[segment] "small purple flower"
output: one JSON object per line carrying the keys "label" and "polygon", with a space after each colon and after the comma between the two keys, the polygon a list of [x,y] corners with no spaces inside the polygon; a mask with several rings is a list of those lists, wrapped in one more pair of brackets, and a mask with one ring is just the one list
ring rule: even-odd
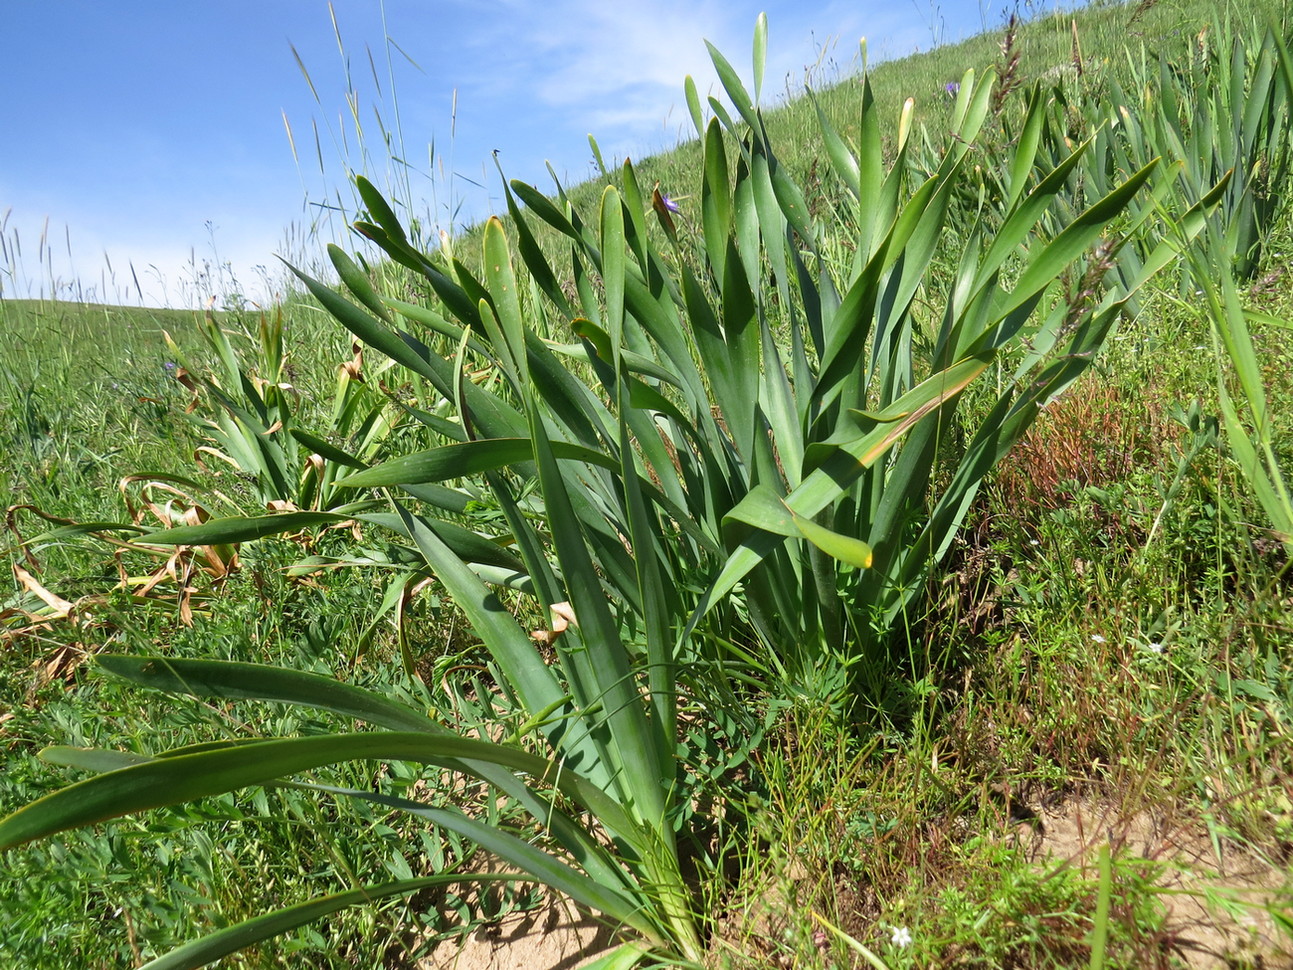
{"label": "small purple flower", "polygon": [[958,81],[950,81],[945,86],[945,91],[948,97],[955,97],[958,95],[960,86]]}
{"label": "small purple flower", "polygon": [[672,213],[680,213],[680,206],[675,202],[665,193],[661,193],[660,195],[662,203],[667,210]]}
{"label": "small purple flower", "polygon": [[176,363],[168,361],[163,364],[164,369],[169,373],[173,373],[176,368]]}

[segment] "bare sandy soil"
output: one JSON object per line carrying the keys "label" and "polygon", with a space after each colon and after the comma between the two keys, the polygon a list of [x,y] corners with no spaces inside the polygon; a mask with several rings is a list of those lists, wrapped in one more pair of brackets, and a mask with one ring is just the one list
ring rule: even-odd
{"label": "bare sandy soil", "polygon": [[[1145,812],[1127,813],[1108,803],[1075,798],[1038,812],[1034,827],[1021,826],[1017,831],[1039,866],[1070,865],[1095,872],[1100,846],[1108,842],[1117,854],[1151,860],[1163,866],[1159,884],[1172,943],[1164,964],[1203,970],[1244,967],[1256,970],[1293,970],[1293,952],[1270,912],[1293,912],[1293,870],[1211,840],[1202,824],[1165,819]],[[472,932],[465,940],[442,943],[419,964],[418,970],[575,970],[608,950],[615,942],[610,930],[565,900],[550,900],[538,909],[509,916]],[[770,922],[784,922],[769,913],[764,916]]]}

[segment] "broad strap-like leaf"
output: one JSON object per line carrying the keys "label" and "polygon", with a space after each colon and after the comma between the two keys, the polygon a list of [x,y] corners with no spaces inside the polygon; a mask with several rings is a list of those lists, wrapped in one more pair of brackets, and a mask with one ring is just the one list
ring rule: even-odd
{"label": "broad strap-like leaf", "polygon": [[628,888],[620,880],[613,884],[602,883],[580,872],[548,852],[512,834],[468,816],[456,810],[432,807],[394,796],[328,786],[312,786],[317,789],[396,808],[466,837],[504,861],[522,870],[543,884],[569,896],[576,901],[641,933],[656,945],[664,945],[666,937],[650,917],[651,909],[632,897]]}
{"label": "broad strap-like leaf", "polygon": [[482,252],[488,296],[482,296],[480,303],[488,299],[492,314],[483,308],[481,314],[495,355],[506,363],[509,374],[518,388],[528,384],[528,357],[525,347],[525,330],[518,289],[518,283],[512,264],[510,251],[501,220],[492,216],[486,223],[482,245]]}
{"label": "broad strap-like leaf", "polygon": [[612,951],[601,956],[590,962],[581,965],[581,970],[631,970],[645,959],[650,953],[652,948],[647,942],[631,941],[620,945]]}
{"label": "broad strap-like leaf", "polygon": [[826,528],[806,517],[796,514],[792,510],[791,515],[797,528],[813,545],[833,558],[851,566],[862,569],[870,568],[873,561],[873,553],[871,547],[859,538],[845,535]]}
{"label": "broad strap-like leaf", "polygon": [[96,666],[115,676],[149,688],[204,697],[274,701],[328,710],[394,731],[423,731],[434,734],[447,735],[453,733],[433,719],[405,704],[328,676],[266,665],[226,661],[100,654],[95,659]]}
{"label": "broad strap-like leaf", "polygon": [[[567,693],[535,649],[533,644],[495,595],[439,537],[403,506],[393,502],[394,507],[424,558],[468,620],[507,678],[508,686],[517,694],[528,714],[563,706]],[[592,752],[579,752],[587,743],[563,746],[569,727],[566,721],[557,719],[542,729],[555,751],[560,751],[579,765]]]}
{"label": "broad strap-like leaf", "polygon": [[[391,460],[337,481],[338,487],[365,488],[431,483],[463,478],[513,465],[531,463],[534,458],[533,445],[528,437],[486,438],[452,444]],[[602,453],[580,445],[559,442],[554,444],[554,452],[559,459],[588,462],[614,470],[620,466],[617,461]]]}
{"label": "broad strap-like leaf", "polygon": [[1032,257],[1009,293],[998,302],[997,313],[1003,318],[1036,296],[1062,274],[1064,270],[1108,230],[1109,225],[1122,214],[1133,197],[1148,179],[1158,163],[1156,158],[1108,194],[1089,207],[1039,253]]}
{"label": "broad strap-like leaf", "polygon": [[704,121],[697,88],[694,80],[691,75],[687,75],[684,82],[685,98],[690,116],[696,129],[698,138],[704,138]]}
{"label": "broad strap-like leaf", "polygon": [[768,32],[768,24],[766,12],[761,12],[756,19],[753,44],[753,55],[752,59],[754,87],[754,100],[756,104],[759,100],[762,88],[765,70]]}
{"label": "broad strap-like leaf", "polygon": [[784,498],[768,483],[759,483],[753,487],[725,517],[725,523],[730,522],[742,523],[761,531],[785,537],[794,537],[800,534],[795,525],[793,514],[785,504]]}
{"label": "broad strap-like leaf", "polygon": [[761,126],[754,101],[746,90],[737,73],[730,63],[714,45],[706,41],[706,45],[720,81],[736,109],[746,123],[757,133],[761,131]]}
{"label": "broad strap-like leaf", "polygon": [[353,517],[340,512],[324,512],[303,511],[251,516],[240,516],[211,519],[198,525],[178,527],[149,533],[139,540],[147,544],[182,545],[210,545],[248,542],[271,536],[350,521]]}
{"label": "broad strap-like leaf", "polygon": [[[399,701],[321,675],[262,665],[235,662],[111,656],[96,657],[99,665],[113,674],[151,688],[201,697],[271,701],[325,710],[398,731],[420,731],[439,736],[459,736],[446,727]],[[444,767],[476,776],[493,785],[501,794],[514,798],[571,853],[589,873],[612,885],[619,868],[607,859],[604,848],[548,800],[527,786],[508,766],[471,760],[445,763]],[[102,772],[150,760],[145,756],[127,752],[58,748],[41,753],[46,760]],[[165,758],[233,744],[259,743],[258,739],[242,739],[165,752]],[[637,852],[642,850],[635,833],[612,830],[622,841],[621,848]]]}
{"label": "broad strap-like leaf", "polygon": [[[428,380],[444,398],[452,399],[455,393],[453,372],[448,362],[433,354],[421,355],[407,342],[365,311],[338,294],[334,290],[289,264],[291,270],[330,314],[362,341]],[[507,437],[515,434],[523,425],[523,420],[517,412],[498,397],[468,382],[466,393],[473,419],[487,436]]]}
{"label": "broad strap-like leaf", "polygon": [[347,908],[369,905],[393,897],[410,895],[423,890],[445,886],[523,881],[532,877],[524,873],[451,873],[363,887],[318,897],[264,914],[215,931],[174,949],[142,966],[140,970],[195,970],[258,943],[269,940]]}
{"label": "broad strap-like leaf", "polygon": [[350,467],[362,469],[368,467],[365,462],[317,436],[298,428],[290,428],[289,432],[293,438],[326,460]]}
{"label": "broad strap-like leaf", "polygon": [[[601,730],[590,733],[589,740],[597,745],[624,803],[631,804],[634,817],[648,826],[664,826],[664,790],[674,779],[660,777],[659,743],[648,722],[620,630],[613,617],[572,502],[571,494],[538,415],[534,414],[531,425],[540,480],[557,557],[566,585],[566,592],[579,620],[578,634],[583,644],[572,651],[559,641],[558,646],[566,672],[584,704],[600,703],[606,712],[604,722],[611,735],[608,739]],[[633,576],[623,585],[629,588],[637,577]],[[663,839],[672,833],[658,829]]]}
{"label": "broad strap-like leaf", "polygon": [[721,125],[715,117],[704,133],[704,150],[701,195],[701,218],[704,244],[712,275],[716,279],[723,279],[727,249],[727,240],[732,231],[732,203],[727,161]]}
{"label": "broad strap-like leaf", "polygon": [[56,833],[153,808],[175,805],[253,785],[266,784],[288,775],[350,760],[401,760],[454,767],[475,761],[499,765],[543,779],[605,821],[609,830],[631,834],[636,827],[604,792],[570,768],[514,748],[490,742],[422,732],[369,732],[259,741],[168,756],[106,772],[45,796],[0,820],[0,850]]}
{"label": "broad strap-like leaf", "polygon": [[330,245],[327,250],[329,257],[341,280],[359,302],[376,316],[389,324],[393,322],[381,298],[377,293],[366,273],[339,247]]}
{"label": "broad strap-like leaf", "polygon": [[[799,516],[812,517],[840,496],[860,475],[888,452],[911,428],[957,396],[989,367],[993,354],[968,358],[926,380],[893,403],[882,415],[885,420],[867,433],[821,448],[816,459],[810,452],[809,459],[816,466],[786,499],[786,505]],[[784,537],[773,532],[755,531],[733,552],[693,613],[683,634],[684,638],[690,635],[703,617],[767,556],[784,542]]]}

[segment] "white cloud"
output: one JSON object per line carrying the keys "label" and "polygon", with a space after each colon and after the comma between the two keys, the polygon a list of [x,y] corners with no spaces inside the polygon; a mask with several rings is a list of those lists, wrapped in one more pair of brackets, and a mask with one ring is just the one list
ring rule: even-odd
{"label": "white cloud", "polygon": [[545,102],[555,106],[579,105],[593,99],[615,100],[619,94],[641,88],[656,88],[662,95],[679,90],[685,74],[710,71],[703,41],[707,36],[722,46],[729,38],[727,25],[710,4],[679,3],[674,0],[642,0],[614,5],[586,0],[568,0],[558,5],[560,21],[573,29],[559,29],[545,22],[536,39],[553,59],[555,70],[545,76],[536,91]]}
{"label": "white cloud", "polygon": [[[748,78],[751,37],[760,4],[677,0],[628,0],[611,6],[602,0],[557,0],[541,7],[519,0],[499,0],[494,15],[473,22],[472,48],[488,55],[486,63],[464,82],[482,93],[510,96],[518,100],[535,99],[538,104],[587,121],[590,128],[599,122],[657,128],[673,105],[681,104],[684,78],[692,74],[702,95],[718,84],[704,41],[709,39]],[[773,20],[767,79],[770,89],[788,71],[801,71],[811,47],[808,30],[780,29]],[[798,43],[786,43],[798,33]]]}
{"label": "white cloud", "polygon": [[856,67],[859,39],[870,31],[872,56],[906,54],[927,37],[929,29],[894,7],[870,12],[854,1],[836,0],[818,5],[720,0],[627,0],[611,5],[602,0],[557,0],[540,6],[526,0],[496,0],[491,6],[473,5],[467,42],[478,56],[472,74],[459,77],[462,85],[482,95],[559,112],[563,121],[581,126],[610,143],[634,132],[650,137],[657,133],[672,112],[675,121],[686,120],[682,85],[687,74],[693,76],[702,98],[722,91],[704,43],[708,40],[729,59],[748,86],[751,80],[751,42],[756,15],[769,7],[769,42],[762,100],[767,103],[800,91],[810,72],[819,83]]}

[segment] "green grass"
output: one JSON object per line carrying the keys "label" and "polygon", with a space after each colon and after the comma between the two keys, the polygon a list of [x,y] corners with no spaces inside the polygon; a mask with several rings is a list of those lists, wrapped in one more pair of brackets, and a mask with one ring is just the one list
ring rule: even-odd
{"label": "green grass", "polygon": [[166,448],[158,457],[171,464],[181,457],[167,441],[181,422],[172,404],[180,390],[166,371],[167,355],[159,332],[166,326],[182,336],[192,328],[192,315],[185,312],[85,306],[47,301],[0,300],[0,357],[5,378],[0,396],[0,426],[3,430],[0,465],[0,496],[7,505],[23,501],[39,504],[64,495],[88,498],[112,491],[111,469],[136,469],[150,460],[145,449]]}
{"label": "green grass", "polygon": [[[1093,372],[1053,405],[984,488],[903,645],[912,661],[894,681],[900,714],[847,730],[826,698],[790,691],[749,697],[765,732],[746,739],[715,733],[695,766],[696,798],[728,802],[702,833],[715,861],[697,895],[715,927],[706,956],[714,966],[864,966],[861,947],[888,966],[1041,967],[1186,965],[1168,906],[1175,862],[1154,848],[1116,847],[1106,873],[1095,854],[1077,859],[1036,857],[1032,833],[1074,800],[1120,807],[1207,846],[1200,869],[1240,855],[1261,861],[1270,887],[1288,903],[1293,842],[1293,604],[1287,594],[1288,558],[1220,436],[1211,329],[1170,279],[1146,295],[1138,318],[1124,323]],[[296,708],[177,699],[88,674],[80,659],[97,651],[265,662],[326,674],[482,724],[490,661],[451,604],[435,590],[409,601],[401,637],[379,613],[372,572],[338,569],[293,579],[286,568],[303,554],[345,551],[342,535],[308,548],[283,538],[242,547],[242,569],[222,584],[203,584],[193,627],[182,626],[172,606],[140,611],[113,589],[118,570],[102,545],[64,534],[30,549],[45,588],[86,607],[67,621],[32,627],[17,613],[3,615],[1,805],[7,812],[66,781],[66,771],[34,757],[47,744],[73,744],[146,751],[241,734],[319,734],[342,722]],[[25,967],[124,967],[218,926],[328,890],[478,862],[467,845],[357,800],[331,802],[283,788],[253,789],[67,834],[5,854],[0,900],[0,951]],[[230,468],[192,465],[203,431],[184,411],[192,396],[170,376],[165,328],[200,368],[216,366],[190,313],[3,300],[0,311],[5,377],[0,395],[0,499],[78,521],[126,521],[117,480],[140,471],[181,473],[253,512],[253,485]],[[227,961],[229,966],[401,967],[455,915],[478,922],[527,899],[481,892],[480,897],[430,894],[336,916]],[[1136,8],[1102,5],[1025,25],[1019,33],[1021,80],[1069,69],[1075,21],[1086,73],[1065,82],[1089,96],[1121,70],[1124,43],[1182,44],[1224,15],[1208,4],[1165,1]],[[1000,60],[1000,32],[877,68],[871,80],[885,119],[910,95],[931,131],[948,124],[944,83]],[[308,426],[327,428],[337,365],[349,357],[348,342],[302,299],[283,307],[298,412]],[[1246,299],[1261,312],[1293,320],[1287,273],[1293,221],[1286,205]],[[1255,327],[1278,456],[1293,454],[1285,334]],[[699,145],[641,162],[638,179],[684,197],[698,183]],[[769,133],[780,146],[806,144],[812,113],[801,101],[769,113]],[[857,83],[847,79],[819,96],[845,138],[856,139]],[[1237,948],[1234,965],[1279,965],[1293,947],[1278,931],[1256,950]],[[256,318],[222,318],[244,359],[253,359]],[[318,780],[369,789],[373,767],[348,766]],[[828,162],[808,154],[783,160],[803,180]],[[24,538],[50,527],[22,512],[13,521]],[[1255,2],[1228,7],[1237,18],[1281,9]],[[570,189],[589,212],[598,185]],[[372,539],[364,551],[379,561],[393,551]],[[471,262],[480,242],[469,237],[455,246]],[[377,287],[404,277],[382,265]],[[406,788],[416,777],[392,764],[389,769]],[[410,657],[426,686],[404,676]],[[127,556],[128,572],[155,566]],[[477,810],[510,812],[486,799]]]}

